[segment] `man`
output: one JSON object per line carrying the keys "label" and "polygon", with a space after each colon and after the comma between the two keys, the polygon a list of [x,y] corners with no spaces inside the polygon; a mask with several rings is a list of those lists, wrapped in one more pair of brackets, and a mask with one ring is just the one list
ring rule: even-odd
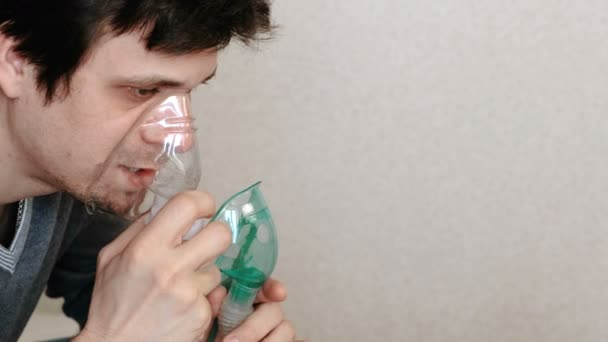
{"label": "man", "polygon": [[[211,216],[216,209],[213,198],[204,192],[192,191],[178,194],[148,223],[143,218],[132,223],[102,212],[88,212],[84,203],[92,199],[101,207],[119,212],[126,208],[116,186],[130,177],[138,177],[137,165],[106,165],[113,150],[142,114],[144,108],[164,94],[175,91],[186,93],[213,76],[217,66],[217,52],[235,37],[247,43],[271,30],[267,0],[73,0],[59,1],[37,0],[4,0],[0,6],[0,155],[2,169],[0,176],[0,342],[17,340],[45,286],[49,296],[65,298],[64,312],[79,322],[82,329],[75,341],[205,341],[227,290],[219,286],[220,276],[217,269],[208,267],[206,272],[197,271],[223,252],[230,243],[230,232],[220,223],[211,224],[189,241],[181,244],[181,237],[197,218]],[[285,299],[286,291],[279,282],[270,279],[264,286],[253,314],[223,340],[228,341],[293,341],[295,333],[291,324],[284,319],[279,303]],[[93,194],[91,186],[110,166],[114,188],[96,186]]]}

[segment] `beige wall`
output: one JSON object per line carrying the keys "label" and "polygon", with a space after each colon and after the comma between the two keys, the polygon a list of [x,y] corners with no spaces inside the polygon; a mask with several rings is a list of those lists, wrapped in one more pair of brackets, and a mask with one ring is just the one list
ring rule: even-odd
{"label": "beige wall", "polygon": [[277,39],[254,52],[232,48],[224,54],[217,80],[197,94],[204,162],[204,186],[222,199],[253,180],[262,179],[280,231],[281,251],[276,274],[288,284],[291,294],[286,310],[303,335],[315,341],[608,341],[608,74],[608,4],[604,1],[437,1],[275,0],[276,22],[281,25]]}
{"label": "beige wall", "polygon": [[282,26],[274,42],[262,45],[257,53],[233,47],[224,54],[217,80],[196,94],[204,167],[203,185],[221,200],[253,180],[261,179],[280,232],[281,249],[276,275],[287,283],[291,295],[285,309],[303,336],[315,341],[447,341],[498,342],[503,341],[592,342],[608,340],[608,5],[605,1],[560,1],[538,0],[494,1],[332,0],[275,1],[276,22]]}

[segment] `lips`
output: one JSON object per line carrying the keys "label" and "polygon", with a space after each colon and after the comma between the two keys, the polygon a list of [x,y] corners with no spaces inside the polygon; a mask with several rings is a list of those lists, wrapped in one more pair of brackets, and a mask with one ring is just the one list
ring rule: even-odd
{"label": "lips", "polygon": [[157,172],[155,169],[149,168],[143,168],[122,166],[123,171],[125,171],[129,180],[130,184],[139,190],[149,187],[153,182]]}

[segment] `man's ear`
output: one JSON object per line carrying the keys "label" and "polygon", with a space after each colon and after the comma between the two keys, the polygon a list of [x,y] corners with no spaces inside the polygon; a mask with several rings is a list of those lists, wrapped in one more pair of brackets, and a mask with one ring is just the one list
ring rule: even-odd
{"label": "man's ear", "polygon": [[0,32],[0,90],[8,97],[12,99],[19,97],[21,94],[25,78],[24,71],[25,61],[23,57],[16,51],[17,43],[14,39]]}

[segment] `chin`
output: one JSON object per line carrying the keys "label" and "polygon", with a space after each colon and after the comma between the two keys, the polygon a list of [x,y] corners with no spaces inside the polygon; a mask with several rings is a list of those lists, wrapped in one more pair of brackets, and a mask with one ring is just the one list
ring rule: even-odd
{"label": "chin", "polygon": [[107,194],[104,196],[93,196],[87,201],[85,203],[94,205],[96,209],[108,212],[126,219],[136,219],[131,215],[131,210],[136,204],[141,202],[140,198],[142,198],[141,193],[124,193],[120,194]]}

